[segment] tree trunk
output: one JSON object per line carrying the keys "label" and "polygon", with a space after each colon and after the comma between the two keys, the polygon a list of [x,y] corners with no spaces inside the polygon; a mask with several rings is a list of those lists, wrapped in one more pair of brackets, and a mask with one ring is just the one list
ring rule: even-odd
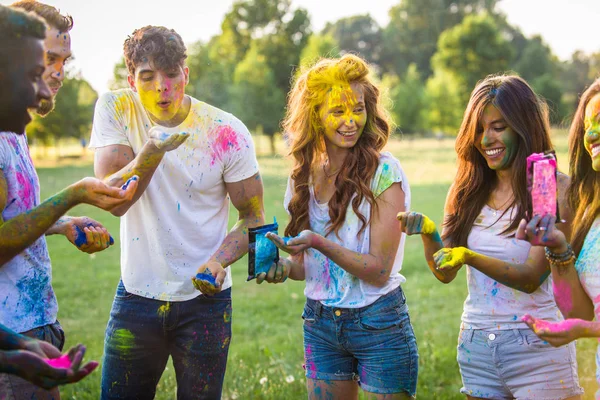
{"label": "tree trunk", "polygon": [[275,155],[276,153],[275,136],[274,132],[273,134],[269,135],[270,145],[271,151],[271,155]]}

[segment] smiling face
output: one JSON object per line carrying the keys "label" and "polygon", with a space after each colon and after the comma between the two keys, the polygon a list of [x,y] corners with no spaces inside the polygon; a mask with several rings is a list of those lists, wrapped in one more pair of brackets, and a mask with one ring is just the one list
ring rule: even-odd
{"label": "smiling face", "polygon": [[357,142],[362,134],[367,118],[367,114],[364,97],[364,91],[361,85],[357,83],[334,85],[327,94],[319,110],[319,115],[324,131],[326,142],[340,148],[352,148]]}
{"label": "smiling face", "polygon": [[595,171],[600,172],[600,93],[598,93],[590,100],[585,109],[584,124],[585,133],[584,134],[584,144],[586,149],[592,160],[592,167]]}
{"label": "smiling face", "polygon": [[485,159],[490,169],[495,170],[502,170],[509,169],[515,157],[517,149],[517,135],[508,125],[497,108],[493,104],[488,104],[485,108],[480,122],[475,142],[475,146]]}
{"label": "smiling face", "polygon": [[69,32],[60,32],[57,28],[51,27],[47,31],[44,43],[46,50],[46,68],[44,72],[43,78],[50,89],[52,95],[49,100],[43,100],[37,112],[42,116],[48,114],[54,107],[54,98],[62,85],[64,78],[64,66],[71,56],[71,40]]}
{"label": "smiling face", "polygon": [[187,115],[187,111],[184,105],[185,97],[185,87],[188,82],[188,68],[184,66],[178,65],[171,70],[165,71],[155,68],[151,61],[146,61],[136,66],[134,78],[130,75],[128,79],[130,85],[133,90],[139,93],[142,104],[154,122],[166,126],[175,126],[181,123]]}
{"label": "smiling face", "polygon": [[19,134],[24,132],[26,125],[32,120],[28,110],[34,110],[38,108],[41,101],[49,99],[51,95],[48,87],[43,79],[43,74],[45,69],[44,56],[44,48],[42,40],[31,38],[19,39],[18,48],[19,50],[15,56],[10,58],[10,63],[2,72],[0,103],[0,130],[14,132]]}

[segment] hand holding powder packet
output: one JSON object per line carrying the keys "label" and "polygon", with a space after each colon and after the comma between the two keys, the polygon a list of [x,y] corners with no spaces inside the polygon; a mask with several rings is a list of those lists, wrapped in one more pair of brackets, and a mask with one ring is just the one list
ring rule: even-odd
{"label": "hand holding powder packet", "polygon": [[279,260],[279,252],[277,246],[265,236],[269,232],[278,233],[278,225],[275,218],[274,223],[253,228],[249,228],[248,270],[248,281],[255,279],[258,274],[268,272],[273,263],[277,263]]}
{"label": "hand holding powder packet", "polygon": [[553,151],[544,153],[533,153],[527,159],[527,186],[531,196],[532,202],[532,215],[538,215],[543,216],[549,214],[555,216],[557,221],[560,220],[557,203],[557,166],[556,157]]}

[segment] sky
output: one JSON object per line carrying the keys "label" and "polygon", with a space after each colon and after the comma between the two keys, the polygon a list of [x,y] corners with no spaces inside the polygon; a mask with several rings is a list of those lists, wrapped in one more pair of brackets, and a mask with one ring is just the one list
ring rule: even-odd
{"label": "sky", "polygon": [[[206,41],[221,31],[221,23],[225,14],[230,10],[234,0],[46,0],[44,1],[73,16],[75,23],[72,32],[72,50],[75,58],[70,67],[77,71],[100,93],[107,91],[109,82],[113,75],[113,67],[121,59],[123,40],[135,29],[148,25],[162,25],[176,30],[187,44],[200,40]],[[560,59],[565,60],[577,49],[588,53],[600,51],[600,13],[599,0],[500,0],[499,7],[507,16],[510,23],[519,27],[528,36],[540,34]],[[383,27],[389,22],[388,10],[400,0],[292,0],[292,7],[302,7],[308,9],[314,31],[320,31],[327,22],[354,15],[369,13]],[[8,5],[15,0],[0,0],[0,4]]]}

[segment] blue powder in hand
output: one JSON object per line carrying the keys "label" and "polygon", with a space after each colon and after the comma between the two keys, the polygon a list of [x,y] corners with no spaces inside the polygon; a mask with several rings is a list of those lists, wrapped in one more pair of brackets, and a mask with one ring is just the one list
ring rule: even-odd
{"label": "blue powder in hand", "polygon": [[197,273],[195,277],[196,280],[201,280],[207,282],[213,286],[218,287],[214,276],[209,272],[205,272],[201,273]]}
{"label": "blue powder in hand", "polygon": [[[76,233],[75,244],[78,247],[80,247],[86,244],[87,244],[87,240],[86,233],[79,226],[75,226]],[[109,236],[109,244],[112,245],[114,244],[114,240],[112,236]],[[88,227],[92,227],[94,226],[91,222],[85,226]]]}
{"label": "blue powder in hand", "polygon": [[133,181],[137,181],[137,177],[135,176],[130,178],[129,178],[125,184],[121,187],[122,190],[126,190],[131,182]]}

